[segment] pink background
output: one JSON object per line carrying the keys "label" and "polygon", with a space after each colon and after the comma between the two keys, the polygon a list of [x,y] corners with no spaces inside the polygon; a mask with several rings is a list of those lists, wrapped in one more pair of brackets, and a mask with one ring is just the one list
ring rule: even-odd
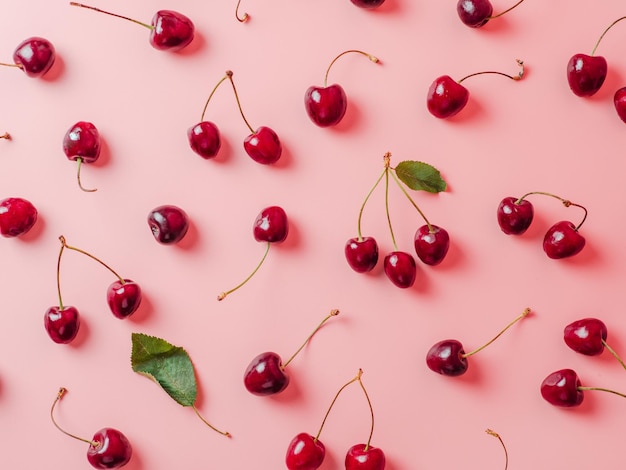
{"label": "pink background", "polygon": [[[147,29],[56,0],[4,1],[0,54],[8,62],[16,45],[28,36],[45,36],[55,45],[59,58],[46,79],[31,79],[15,69],[1,69],[0,131],[12,133],[13,141],[0,141],[0,197],[25,197],[39,209],[39,223],[25,238],[0,240],[3,327],[0,331],[0,434],[4,468],[87,468],[86,445],[60,434],[49,420],[50,407],[60,385],[70,390],[55,414],[65,429],[88,438],[104,425],[121,429],[133,443],[134,455],[126,469],[282,469],[288,443],[299,431],[315,434],[336,391],[360,369],[377,417],[372,444],[384,450],[391,470],[440,468],[503,469],[503,449],[483,431],[492,427],[507,443],[512,468],[616,468],[624,466],[622,398],[591,391],[580,408],[557,409],[540,398],[539,385],[548,373],[566,367],[575,368],[584,384],[626,391],[626,371],[607,353],[592,359],[567,349],[561,335],[565,324],[590,315],[602,319],[609,328],[609,345],[626,352],[624,266],[625,128],[612,107],[613,92],[626,84],[623,50],[626,23],[614,27],[597,50],[610,64],[603,90],[589,100],[572,95],[565,78],[566,62],[575,52],[589,53],[603,29],[625,13],[622,0],[550,2],[530,0],[478,31],[461,24],[453,2],[389,0],[377,11],[365,11],[344,0],[241,2],[251,19],[243,25],[234,19],[235,2],[102,1],[98,6],[148,23],[157,9],[175,9],[193,19],[197,32],[196,40],[182,53],[159,52],[149,45]],[[442,194],[411,193],[430,221],[447,229],[453,241],[447,259],[436,268],[419,264],[416,285],[407,291],[396,288],[385,277],[380,263],[368,276],[352,272],[343,256],[344,243],[356,234],[359,206],[381,171],[384,152],[392,153],[392,163],[419,159],[438,167],[449,186]],[[131,331],[156,335],[187,349],[195,365],[199,386],[198,408],[211,423],[234,434],[231,440],[218,435],[129,366]],[[96,255],[142,286],[145,296],[141,310],[123,322],[111,316],[104,298],[112,274],[77,253],[65,253],[61,273],[64,302],[78,307],[84,323],[74,344],[54,345],[42,327],[44,310],[57,303],[55,271],[60,237]],[[540,247],[545,230],[560,219],[580,220],[581,213],[550,198],[534,197],[536,220],[524,237],[505,236],[496,225],[495,210],[501,198],[545,190],[586,206],[590,215],[580,231],[588,241],[583,253],[569,260],[549,260]],[[224,141],[220,157],[206,162],[190,150],[185,130],[198,122],[208,94],[227,69],[232,69],[245,114],[253,127],[266,125],[276,130],[284,146],[283,158],[273,167],[256,164],[242,150],[247,132],[227,83],[215,94],[205,117],[219,126]],[[322,469],[340,469],[348,447],[368,440],[369,410],[358,386],[351,386],[339,398],[320,437],[328,450]],[[268,349],[287,359],[331,308],[341,310],[288,367],[293,381],[283,394],[269,399],[250,395],[243,386],[242,375],[251,358]],[[303,94],[310,85],[321,85],[330,60],[346,49],[360,49],[381,58],[380,66],[357,54],[344,56],[331,70],[329,82],[342,84],[348,96],[348,112],[339,127],[318,129],[304,113]],[[491,74],[467,80],[471,102],[454,120],[437,120],[426,111],[425,96],[430,83],[440,75],[462,76],[485,69],[517,74],[516,58],[525,60],[528,75],[518,83]],[[527,306],[535,312],[470,361],[470,371],[459,379],[440,376],[427,369],[424,356],[432,344],[445,338],[458,338],[470,351],[490,339]],[[252,221],[269,204],[285,208],[292,228],[285,244],[273,246],[263,267],[245,287],[218,303],[215,295],[243,280],[260,258],[264,248],[252,238]],[[95,123],[106,145],[100,161],[83,167],[82,183],[99,191],[85,194],[76,187],[76,165],[65,158],[60,144],[65,131],[80,119]],[[193,226],[180,246],[157,245],[145,221],[149,210],[161,204],[177,204],[188,212]],[[390,189],[391,215],[399,247],[412,253],[413,233],[423,220],[394,185]],[[382,255],[391,250],[382,185],[367,204],[363,219],[363,234],[377,237]],[[496,13],[512,2],[493,2]]]}

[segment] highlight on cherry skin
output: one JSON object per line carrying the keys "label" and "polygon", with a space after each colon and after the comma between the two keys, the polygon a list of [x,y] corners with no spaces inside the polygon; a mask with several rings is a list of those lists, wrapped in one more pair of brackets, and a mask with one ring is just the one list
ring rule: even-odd
{"label": "highlight on cherry skin", "polygon": [[564,341],[569,348],[581,354],[588,356],[596,356],[602,354],[606,348],[618,362],[626,369],[626,364],[614,349],[607,343],[608,329],[605,323],[598,318],[586,317],[569,323],[564,329],[563,335]]}
{"label": "highlight on cherry skin", "polygon": [[469,366],[468,357],[469,357],[481,351],[490,345],[502,335],[506,331],[516,323],[531,314],[531,308],[526,308],[522,313],[511,322],[493,338],[483,345],[471,351],[466,353],[461,342],[454,339],[449,339],[438,342],[431,347],[427,353],[426,358],[426,363],[429,369],[442,375],[449,376],[459,376],[466,373]]}
{"label": "highlight on cherry skin", "polygon": [[343,88],[338,84],[328,85],[328,77],[330,70],[337,60],[347,54],[352,53],[357,53],[365,56],[371,61],[375,63],[380,63],[379,59],[365,52],[358,50],[346,50],[334,58],[331,62],[326,71],[324,81],[322,86],[311,86],[306,90],[304,100],[305,107],[307,114],[313,123],[320,127],[329,127],[337,125],[343,118],[347,109],[347,97]]}
{"label": "highlight on cherry skin", "polygon": [[21,42],[16,48],[13,53],[13,63],[0,63],[1,66],[14,67],[23,71],[26,76],[33,78],[43,77],[52,67],[56,58],[56,51],[52,43],[47,39],[40,37],[30,37]]}
{"label": "highlight on cherry skin", "polygon": [[265,352],[260,354],[253,359],[247,367],[244,373],[244,384],[246,389],[254,395],[261,396],[275,395],[285,390],[289,384],[290,378],[286,370],[287,367],[325,323],[331,318],[339,314],[339,310],[333,309],[321,322],[313,331],[291,357],[283,364],[280,356],[274,352]]}
{"label": "highlight on cherry skin", "polygon": [[165,245],[171,245],[176,244],[182,240],[188,232],[189,224],[189,218],[187,214],[184,210],[177,206],[169,204],[165,204],[157,207],[150,211],[147,217],[148,225],[155,240],[159,243]]}
{"label": "highlight on cherry skin", "polygon": [[120,431],[114,428],[108,427],[103,428],[97,431],[90,440],[70,433],[63,429],[56,421],[54,415],[54,411],[57,404],[60,400],[67,392],[67,388],[61,387],[53,404],[50,411],[50,417],[55,427],[64,434],[75,439],[88,444],[87,453],[87,459],[91,466],[97,469],[113,469],[123,467],[131,460],[132,454],[132,447],[130,442],[126,436]]}
{"label": "highlight on cherry skin", "polygon": [[469,91],[462,83],[467,79],[478,75],[493,74],[500,75],[515,81],[520,81],[524,75],[524,62],[520,60],[516,60],[520,69],[517,75],[511,75],[497,71],[483,71],[470,74],[456,81],[448,75],[444,75],[437,78],[432,82],[428,90],[426,102],[428,111],[434,116],[441,119],[446,119],[456,115],[466,106],[469,99]]}
{"label": "highlight on cherry skin", "polygon": [[65,134],[62,143],[64,153],[69,160],[77,162],[77,180],[79,188],[86,192],[92,192],[96,189],[88,189],[84,188],[81,182],[81,168],[83,163],[92,163],[98,160],[101,150],[101,138],[98,130],[93,123],[85,121],[79,121],[69,128]]}
{"label": "highlight on cherry skin", "polygon": [[542,382],[540,386],[540,392],[543,398],[549,403],[555,406],[565,408],[571,408],[579,406],[584,402],[584,391],[602,391],[626,398],[626,394],[609,389],[601,387],[582,386],[580,378],[574,370],[566,368],[554,372],[548,375]]}
{"label": "highlight on cherry skin", "polygon": [[176,11],[170,10],[159,10],[153,16],[150,24],[145,23],[134,19],[77,2],[70,2],[70,5],[92,10],[101,13],[126,20],[144,27],[150,31],[149,40],[150,44],[157,50],[165,50],[173,52],[179,51],[189,45],[194,38],[195,31],[195,27],[192,21],[186,16]]}
{"label": "highlight on cherry skin", "polygon": [[18,237],[29,232],[37,221],[38,216],[38,212],[34,205],[29,201],[23,198],[17,197],[9,197],[0,201],[0,235],[7,238]]}
{"label": "highlight on cherry skin", "polygon": [[458,0],[457,5],[457,13],[462,22],[466,25],[473,28],[479,28],[485,25],[491,20],[499,17],[512,10],[524,1],[520,0],[512,6],[498,14],[493,15],[493,6],[489,0]]}

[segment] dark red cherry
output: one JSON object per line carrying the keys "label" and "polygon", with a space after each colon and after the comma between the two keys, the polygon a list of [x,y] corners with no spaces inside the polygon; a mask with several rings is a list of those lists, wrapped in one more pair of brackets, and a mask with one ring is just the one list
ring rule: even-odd
{"label": "dark red cherry", "polygon": [[567,65],[567,78],[570,88],[575,95],[582,97],[588,97],[594,95],[601,87],[606,79],[608,68],[607,62],[605,58],[601,56],[591,56],[584,54],[577,54],[571,57]]}
{"label": "dark red cherry", "polygon": [[13,61],[28,77],[40,77],[46,74],[55,62],[56,54],[54,46],[46,39],[39,37],[32,37],[25,40],[18,45],[13,54]]}
{"label": "dark red cherry", "polygon": [[464,374],[468,368],[468,361],[465,356],[465,352],[461,343],[456,340],[449,339],[441,341],[432,346],[428,352],[426,358],[427,366],[433,371],[446,376],[458,376]]}
{"label": "dark red cherry", "polygon": [[384,270],[386,275],[391,282],[398,287],[403,288],[409,288],[414,284],[416,277],[416,264],[414,258],[408,253],[400,251],[395,251],[388,254],[384,259]]}
{"label": "dark red cherry", "polygon": [[584,396],[583,391],[579,388],[581,384],[580,380],[575,371],[571,369],[563,369],[552,373],[545,378],[541,384],[540,391],[543,398],[552,405],[562,407],[573,407],[578,406],[583,402]]}
{"label": "dark red cherry", "polygon": [[305,94],[305,106],[308,116],[314,123],[320,127],[327,127],[334,126],[340,122],[344,116],[347,109],[347,98],[344,90],[339,84],[334,84],[329,86],[323,87],[312,86],[308,88]]}
{"label": "dark red cherry", "polygon": [[278,206],[271,206],[264,209],[260,212],[255,220],[253,227],[253,235],[256,241],[261,242],[265,242],[278,243],[284,241],[288,235],[289,227],[287,216],[284,210]]}
{"label": "dark red cherry", "polygon": [[443,260],[448,252],[450,241],[448,231],[432,224],[430,226],[424,225],[418,228],[414,236],[414,245],[418,258],[425,264],[433,266],[440,264]]}
{"label": "dark red cherry", "polygon": [[553,225],[547,232],[544,237],[543,248],[548,257],[554,259],[560,259],[570,257],[579,253],[585,247],[585,238],[581,235],[572,222],[566,221],[560,221]]}
{"label": "dark red cherry", "polygon": [[148,215],[147,222],[156,241],[162,244],[173,244],[177,243],[183,239],[187,232],[189,227],[189,222],[188,217],[185,211],[178,207],[173,205],[162,205],[152,210]]}
{"label": "dark red cherry", "polygon": [[352,238],[347,241],[344,251],[346,259],[350,267],[355,271],[359,273],[363,273],[371,271],[376,266],[378,259],[378,246],[376,240],[372,237],[363,237],[360,241],[359,238]]}
{"label": "dark red cherry", "polygon": [[12,197],[0,200],[0,234],[5,237],[16,237],[25,234],[33,227],[37,220],[38,212],[32,203],[24,199],[16,197]]}
{"label": "dark red cherry", "polygon": [[289,470],[316,470],[321,466],[325,457],[325,447],[321,441],[306,433],[300,433],[292,440],[287,450],[286,457],[286,465]]}
{"label": "dark red cherry", "polygon": [[79,121],[68,129],[63,139],[63,150],[68,159],[74,161],[80,158],[83,162],[88,163],[94,162],[99,158],[101,147],[101,141],[99,131],[93,123],[84,121]]}
{"label": "dark red cherry", "polygon": [[78,310],[72,306],[64,306],[63,308],[57,306],[48,308],[45,314],[44,319],[44,325],[47,332],[50,337],[55,343],[62,344],[70,343],[77,335],[80,325],[80,319]]}
{"label": "dark red cherry", "polygon": [[492,4],[487,0],[458,0],[457,5],[457,12],[459,17],[464,24],[470,27],[477,28],[484,26],[489,20],[493,12]]}
{"label": "dark red cherry", "polygon": [[261,126],[252,134],[248,135],[244,141],[244,149],[251,158],[258,163],[265,164],[272,164],[278,161],[282,153],[282,146],[276,133],[270,127]]}
{"label": "dark red cherry", "polygon": [[254,395],[263,396],[276,394],[282,392],[289,385],[289,377],[282,365],[282,360],[279,355],[273,352],[265,352],[255,357],[248,366],[244,374],[244,384],[247,390]]}
{"label": "dark red cherry", "polygon": [[617,113],[620,118],[623,122],[626,122],[626,86],[617,90],[614,95],[614,105]]}
{"label": "dark red cherry", "polygon": [[118,318],[123,319],[128,317],[134,313],[139,307],[142,299],[142,292],[140,287],[137,283],[125,278],[123,283],[119,280],[114,281],[107,289],[107,302],[113,315]]}
{"label": "dark red cherry", "polygon": [[520,235],[524,233],[532,223],[534,215],[534,208],[531,202],[525,199],[520,200],[514,197],[505,197],[500,203],[497,209],[497,221],[501,229],[505,234]]}
{"label": "dark red cherry", "polygon": [[92,442],[89,447],[87,453],[87,459],[92,466],[97,469],[110,469],[119,468],[127,464],[130,460],[132,456],[132,447],[126,436],[121,432],[113,428],[103,428],[96,432],[91,440]]}
{"label": "dark red cherry", "polygon": [[358,7],[366,9],[372,9],[377,8],[383,4],[385,0],[351,0],[352,3]]}
{"label": "dark red cherry", "polygon": [[190,146],[194,152],[205,159],[209,159],[215,157],[218,153],[221,147],[221,139],[219,130],[214,123],[207,121],[203,121],[188,129],[187,135]]}
{"label": "dark red cherry", "polygon": [[428,91],[427,98],[427,107],[430,113],[434,116],[441,119],[452,117],[462,110],[467,104],[469,97],[469,90],[446,74],[437,78],[431,85]]}
{"label": "dark red cherry", "polygon": [[170,10],[159,10],[154,15],[151,22],[152,27],[150,35],[150,42],[153,47],[160,50],[178,51],[190,44],[194,37],[195,28],[193,22],[186,16],[178,12]]}
{"label": "dark red cherry", "polygon": [[605,343],[608,333],[606,325],[601,320],[594,318],[585,318],[573,322],[567,325],[564,330],[564,341],[571,349],[584,355],[593,356],[601,354],[604,351]]}
{"label": "dark red cherry", "polygon": [[386,460],[385,455],[381,449],[373,446],[368,446],[365,444],[358,444],[351,447],[348,451],[345,458],[345,470],[385,470]]}

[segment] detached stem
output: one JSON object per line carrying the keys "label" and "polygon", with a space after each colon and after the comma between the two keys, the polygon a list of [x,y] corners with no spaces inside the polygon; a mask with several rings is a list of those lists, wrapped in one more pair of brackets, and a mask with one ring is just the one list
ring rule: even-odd
{"label": "detached stem", "polygon": [[357,375],[348,382],[343,385],[336,394],[329,407],[325,415],[321,425],[317,434],[314,439],[314,441],[319,440],[320,435],[331,410],[342,391],[351,384],[357,381],[359,381],[362,374],[362,370],[360,368]]}
{"label": "detached stem", "polygon": [[516,323],[527,316],[531,313],[531,308],[526,308],[521,314],[512,321],[502,330],[493,338],[488,342],[476,349],[468,353],[462,354],[462,357],[466,358],[479,352],[487,347],[495,341],[506,331]]}
{"label": "detached stem", "polygon": [[525,0],[520,0],[512,6],[505,10],[495,15],[489,17],[488,19],[492,19],[497,18],[507,13],[515,8],[523,2]]}
{"label": "detached stem", "polygon": [[54,417],[54,410],[57,403],[68,390],[62,386],[59,390],[50,410],[50,416],[52,421],[56,428],[66,435],[83,442],[87,443],[96,448],[100,445],[98,442],[93,441],[77,436],[66,431],[59,426]]}
{"label": "detached stem", "polygon": [[110,271],[113,275],[117,277],[122,284],[126,284],[124,280],[115,270],[105,263],[93,255],[81,249],[67,244],[65,237],[61,236],[60,235],[59,239],[65,248],[75,251],[87,256],[100,264]]}
{"label": "detached stem", "polygon": [[251,133],[254,133],[254,130],[247,120],[243,112],[242,108],[236,87],[235,86],[232,76],[233,74],[231,70],[229,74],[227,71],[227,76],[232,86],[233,90],[236,100],[241,116],[243,119],[246,125],[249,129]]}
{"label": "detached stem", "polygon": [[333,309],[319,324],[303,343],[296,351],[280,368],[284,370],[287,366],[300,352],[308,343],[311,339],[317,332],[326,322],[326,321],[335,316],[339,314],[339,309]]}
{"label": "detached stem", "polygon": [[331,62],[326,71],[324,82],[324,87],[328,86],[327,85],[329,72],[334,63],[341,57],[346,54],[351,53],[358,53],[363,55],[367,57],[371,61],[375,63],[379,63],[381,61],[376,57],[360,50],[346,50],[334,58]]}
{"label": "detached stem", "polygon": [[88,189],[84,188],[81,182],[81,178],[80,177],[83,160],[83,159],[79,157],[76,159],[77,163],[77,179],[79,188],[83,191],[88,192],[94,192],[98,190],[96,189]]}
{"label": "detached stem", "polygon": [[244,13],[242,17],[239,16],[239,8],[241,1],[242,0],[238,0],[236,7],[235,14],[237,20],[242,23],[246,21],[249,17],[248,13]]}
{"label": "detached stem", "polygon": [[616,24],[621,21],[625,19],[626,19],[626,16],[622,16],[624,17],[619,18],[609,25],[601,35],[594,46],[593,51],[592,49],[591,56],[593,56],[594,55],[600,43],[609,30]]}
{"label": "detached stem", "polygon": [[194,403],[192,407],[197,416],[210,428],[220,434],[227,437],[232,437],[232,435],[228,432],[219,430],[209,423],[201,414],[197,408]]}
{"label": "detached stem", "polygon": [[414,201],[401,183],[396,174],[395,173],[395,169],[391,174],[397,184],[408,199],[421,216],[425,222],[428,227],[430,234],[434,231],[431,224],[425,215]]}
{"label": "detached stem", "polygon": [[583,206],[575,203],[573,203],[569,200],[553,194],[547,192],[535,191],[534,192],[530,192],[524,195],[517,200],[515,204],[518,204],[528,196],[536,194],[541,195],[552,197],[561,201],[565,207],[575,206],[581,208],[584,212],[583,218],[579,224],[574,228],[577,232],[585,221],[587,217],[588,213],[587,209]]}
{"label": "detached stem", "polygon": [[485,432],[490,435],[496,437],[500,442],[504,451],[505,455],[505,470],[509,469],[508,468],[508,461],[509,461],[507,448],[506,447],[500,435],[492,430],[488,428]]}
{"label": "detached stem", "polygon": [[626,368],[626,364],[614,350],[608,345],[604,339],[600,340],[604,346],[617,360],[622,366],[625,370]]}
{"label": "detached stem", "polygon": [[139,21],[131,18],[100,9],[95,7],[86,5],[81,3],[74,2],[70,2],[70,6],[76,6],[96,11],[102,13],[129,21],[145,27],[151,30],[154,30],[154,26]]}
{"label": "detached stem", "polygon": [[222,77],[214,87],[211,92],[206,102],[201,115],[201,121],[204,121],[204,117],[209,103],[217,89],[225,80],[229,78],[230,74],[231,76],[233,71],[227,70],[224,77]]}
{"label": "detached stem", "polygon": [[521,68],[517,75],[510,75],[503,72],[495,71],[486,71],[473,73],[462,78],[457,83],[461,83],[468,78],[479,75],[486,74],[494,74],[504,76],[512,80],[517,81],[521,80],[523,78],[525,70],[524,67],[524,63],[522,60],[516,59],[517,64]]}
{"label": "detached stem", "polygon": [[576,388],[581,391],[601,391],[606,392],[620,396],[624,398],[626,398],[626,394],[621,393],[616,391],[600,387],[592,387],[580,386]]}
{"label": "detached stem", "polygon": [[263,256],[258,264],[252,272],[239,284],[233,288],[225,292],[220,293],[217,298],[218,302],[219,301],[223,300],[226,296],[235,291],[241,287],[249,281],[259,269],[265,260],[269,251],[270,247],[270,242],[267,242],[265,251]]}

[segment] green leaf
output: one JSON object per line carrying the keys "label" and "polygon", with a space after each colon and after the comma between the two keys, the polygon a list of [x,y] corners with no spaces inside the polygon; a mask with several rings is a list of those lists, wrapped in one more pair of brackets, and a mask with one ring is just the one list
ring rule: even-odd
{"label": "green leaf", "polygon": [[411,189],[416,190],[422,190],[433,193],[441,192],[446,190],[447,185],[441,176],[439,170],[426,163],[417,161],[401,161],[395,168],[396,176]]}
{"label": "green leaf", "polygon": [[132,345],[131,364],[133,371],[148,377],[157,383],[177,402],[183,406],[193,406],[197,397],[197,387],[194,367],[188,354],[183,348],[175,346],[160,338],[140,333],[132,333]]}

